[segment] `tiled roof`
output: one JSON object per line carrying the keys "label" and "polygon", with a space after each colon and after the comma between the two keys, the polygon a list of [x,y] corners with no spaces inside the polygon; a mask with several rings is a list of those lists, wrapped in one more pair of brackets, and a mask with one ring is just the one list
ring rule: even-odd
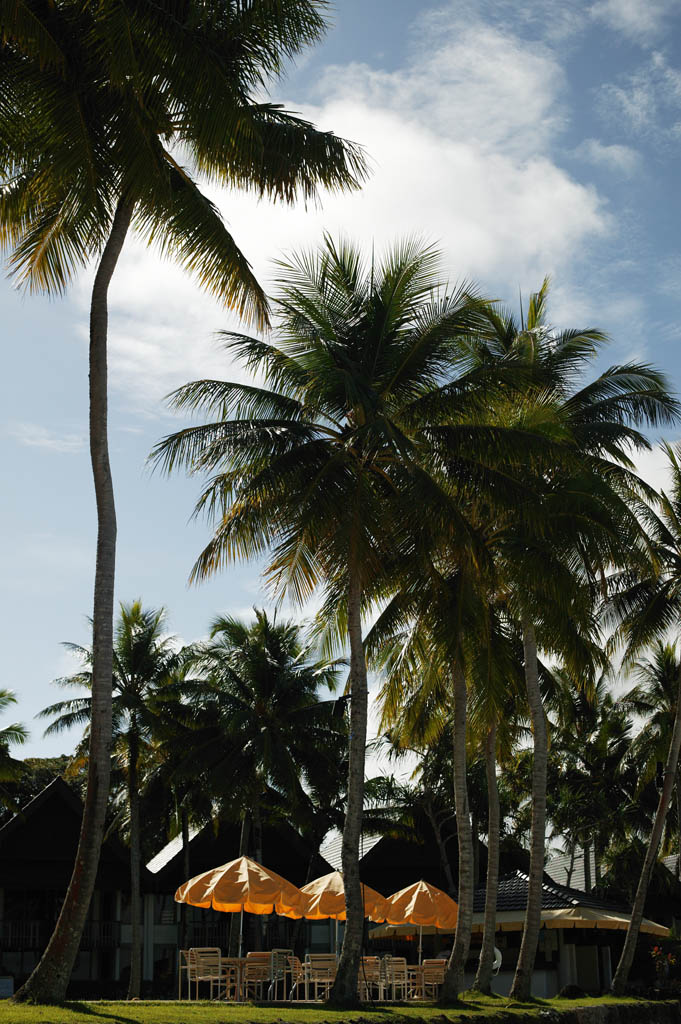
{"label": "tiled roof", "polygon": [[[620,910],[626,909],[616,904],[599,899],[583,892],[554,883],[545,876],[542,888],[542,909],[562,909],[579,906],[603,909]],[[520,871],[500,877],[497,901],[497,912],[520,911],[526,909],[528,893],[528,876]],[[483,912],[485,905],[485,888],[476,889],[474,896],[474,912]]]}
{"label": "tiled roof", "polygon": [[678,859],[678,855],[675,854],[662,858],[662,862],[667,869],[676,877],[678,877],[677,873]]}
{"label": "tiled roof", "polygon": [[[336,871],[341,870],[342,864],[341,856],[342,840],[342,834],[339,832],[334,832],[329,835],[320,848],[320,854]],[[366,854],[383,838],[379,835],[371,835],[363,834],[360,843],[360,860]]]}
{"label": "tiled roof", "polygon": [[[151,873],[156,874],[180,852],[182,848],[182,834],[178,833],[147,863],[146,867]],[[189,825],[189,838],[190,842],[201,829]]]}
{"label": "tiled roof", "polygon": [[[563,854],[552,857],[545,866],[545,872],[557,883],[561,885],[568,885],[572,888],[582,891],[586,891],[584,850],[578,847],[573,860],[570,854]],[[591,882],[594,886],[596,879],[595,853],[592,847],[590,853],[591,875]]]}

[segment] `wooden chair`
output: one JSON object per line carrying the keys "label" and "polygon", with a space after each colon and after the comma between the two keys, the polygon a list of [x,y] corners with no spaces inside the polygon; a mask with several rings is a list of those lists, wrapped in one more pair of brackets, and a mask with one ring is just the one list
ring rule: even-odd
{"label": "wooden chair", "polygon": [[438,999],[440,986],[444,983],[445,974],[447,963],[446,959],[425,959],[422,964],[422,997],[425,999]]}
{"label": "wooden chair", "polygon": [[303,966],[299,958],[294,955],[288,956],[288,963],[291,980],[291,987],[289,995],[289,1000],[304,998],[304,971]]}
{"label": "wooden chair", "polygon": [[331,987],[336,976],[337,966],[335,955],[331,954],[308,954],[304,967],[306,986],[306,998],[311,986],[314,993],[313,999],[320,999],[319,993],[321,988],[322,998],[328,998]]}
{"label": "wooden chair", "polygon": [[270,983],[267,995],[268,1000],[278,1001],[280,988],[281,988],[281,998],[285,1000],[286,994],[286,990],[287,978],[290,973],[289,960],[293,955],[293,950],[280,948],[271,950]]}
{"label": "wooden chair", "polygon": [[228,971],[222,962],[221,949],[212,947],[192,948],[188,950],[187,961],[188,970],[187,972],[190,992],[189,996],[191,999],[191,983],[195,981],[195,995],[198,1000],[200,982],[207,982],[210,987],[210,1000],[214,998],[214,989],[217,988],[217,994],[216,998],[220,998],[221,991],[227,989],[227,979]]}
{"label": "wooden chair", "polygon": [[392,957],[386,958],[385,969],[385,980],[386,998],[396,1002],[399,999],[404,1000],[408,999],[410,990],[408,970],[406,958],[400,957]]}
{"label": "wooden chair", "polygon": [[248,952],[243,969],[242,982],[243,994],[245,999],[252,998],[261,1001],[264,997],[264,987],[271,979],[271,970],[272,958],[270,952]]}
{"label": "wooden chair", "polygon": [[182,974],[184,973],[187,979],[188,997],[189,999],[191,995],[189,976],[188,949],[178,949],[178,957],[177,961],[178,975],[178,1000],[182,1000]]}
{"label": "wooden chair", "polygon": [[372,998],[383,999],[384,974],[379,956],[366,956],[361,958],[358,975],[358,994],[361,1001],[367,1001]]}

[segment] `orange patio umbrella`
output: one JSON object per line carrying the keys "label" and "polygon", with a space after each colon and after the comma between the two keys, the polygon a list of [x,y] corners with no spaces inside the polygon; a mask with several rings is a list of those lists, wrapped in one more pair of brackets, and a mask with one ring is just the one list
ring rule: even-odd
{"label": "orange patio umbrella", "polygon": [[247,857],[240,857],[235,860],[194,877],[178,888],[175,894],[175,901],[206,909],[212,908],[224,912],[246,912],[261,915],[275,913],[294,918],[301,918],[304,898],[298,888],[282,877]]}
{"label": "orange patio umbrella", "polygon": [[[346,918],[344,883],[341,871],[336,871],[316,879],[304,886],[300,890],[306,898],[302,915],[309,919],[319,919],[330,918],[345,922]],[[362,892],[365,917],[374,922],[381,922],[385,920],[386,910],[386,900],[381,894],[362,883]]]}
{"label": "orange patio umbrella", "polygon": [[[314,880],[300,889],[306,899],[303,912],[303,916],[309,919],[323,919],[328,918],[336,920],[335,939],[336,955],[338,951],[338,921],[346,921],[344,882],[341,871],[335,871]],[[365,917],[375,922],[385,921],[385,897],[362,883],[362,892]]]}
{"label": "orange patio umbrella", "polygon": [[458,916],[458,904],[444,892],[424,881],[420,880],[394,894],[386,899],[386,922],[393,925],[408,924],[419,926],[419,964],[422,956],[422,932],[424,927],[434,927],[438,929],[454,930]]}

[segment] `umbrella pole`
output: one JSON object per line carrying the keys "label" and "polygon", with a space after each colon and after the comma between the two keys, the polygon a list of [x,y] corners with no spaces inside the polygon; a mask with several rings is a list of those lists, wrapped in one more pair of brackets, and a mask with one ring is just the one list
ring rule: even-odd
{"label": "umbrella pole", "polygon": [[418,954],[419,958],[418,962],[421,967],[422,959],[422,925],[419,925],[419,941]]}
{"label": "umbrella pole", "polygon": [[335,954],[337,960],[338,958],[338,944],[339,922],[337,916],[335,919]]}
{"label": "umbrella pole", "polygon": [[243,929],[243,906],[240,912],[239,937],[239,958],[243,957],[242,956],[242,951]]}

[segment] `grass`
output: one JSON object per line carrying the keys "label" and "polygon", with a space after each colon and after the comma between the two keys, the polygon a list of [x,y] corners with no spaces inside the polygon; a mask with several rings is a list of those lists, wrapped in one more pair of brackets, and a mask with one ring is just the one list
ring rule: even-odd
{"label": "grass", "polygon": [[538,1016],[541,1011],[573,1009],[577,1006],[593,1006],[636,1001],[607,996],[596,999],[567,1000],[563,999],[537,1000],[527,1004],[519,1004],[500,996],[486,997],[466,992],[459,1008],[444,1010],[431,1004],[400,1006],[382,1006],[355,1011],[330,1010],[322,1006],[291,1005],[259,1006],[250,1004],[232,1005],[204,1002],[156,1002],[150,1001],[128,1002],[70,1002],[58,1007],[17,1004],[6,1001],[0,1002],[0,1024],[338,1024],[345,1022],[367,1024],[407,1024],[411,1021],[438,1024],[491,1020],[503,1018]]}

